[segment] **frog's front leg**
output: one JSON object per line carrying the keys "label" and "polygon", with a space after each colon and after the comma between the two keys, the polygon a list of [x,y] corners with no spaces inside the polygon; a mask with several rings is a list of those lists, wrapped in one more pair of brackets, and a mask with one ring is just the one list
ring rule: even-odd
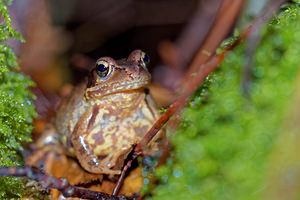
{"label": "frog's front leg", "polygon": [[95,122],[96,118],[99,112],[99,107],[96,105],[94,105],[93,108],[88,110],[82,115],[77,123],[71,136],[71,140],[74,150],[76,156],[79,162],[84,169],[92,173],[103,174],[121,174],[121,167],[117,168],[114,166],[123,166],[123,163],[127,156],[130,152],[131,148],[125,148],[121,150],[109,153],[105,155],[97,155],[94,153],[95,145],[95,141],[91,141],[88,137],[91,131],[91,127],[95,128],[95,126],[101,126]]}

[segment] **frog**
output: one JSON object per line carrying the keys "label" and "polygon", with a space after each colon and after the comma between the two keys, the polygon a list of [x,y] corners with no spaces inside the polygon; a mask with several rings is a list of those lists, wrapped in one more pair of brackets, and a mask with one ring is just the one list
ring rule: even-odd
{"label": "frog", "polygon": [[[75,87],[70,95],[63,99],[57,111],[53,124],[55,131],[55,137],[67,152],[68,156],[76,158],[79,162],[82,168],[90,173],[97,174],[119,175],[126,159],[131,152],[136,144],[140,142],[148,131],[159,117],[157,106],[147,91],[147,87],[151,81],[151,76],[147,68],[150,61],[149,56],[141,50],[135,50],[126,58],[115,60],[110,57],[102,57],[97,60],[95,66],[90,72],[86,81]],[[145,151],[147,155],[153,155],[159,151],[158,141],[164,136],[161,130],[148,146],[149,150]],[[46,145],[46,142],[42,142],[42,146]]]}

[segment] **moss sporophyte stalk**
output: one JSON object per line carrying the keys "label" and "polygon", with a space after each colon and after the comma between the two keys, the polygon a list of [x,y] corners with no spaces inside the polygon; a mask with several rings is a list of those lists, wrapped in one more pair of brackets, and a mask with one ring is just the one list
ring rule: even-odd
{"label": "moss sporophyte stalk", "polygon": [[[0,7],[1,18],[0,31],[0,165],[3,166],[19,165],[24,163],[20,155],[20,151],[23,149],[21,145],[22,142],[27,142],[31,140],[32,122],[32,119],[35,114],[34,106],[31,101],[33,96],[28,89],[28,87],[33,86],[33,82],[29,80],[29,78],[17,72],[19,67],[18,66],[15,54],[11,47],[7,45],[7,40],[11,38],[23,41],[23,40],[19,33],[15,31],[11,24],[11,20],[8,13],[7,6],[11,1],[0,0]],[[16,178],[4,177],[6,178],[0,178],[0,199],[6,199],[17,198],[21,196],[23,186],[20,180]]]}
{"label": "moss sporophyte stalk", "polygon": [[242,96],[241,83],[243,60],[245,45],[241,45],[229,54],[221,65],[196,92],[187,109],[185,109],[180,128],[171,137],[174,155],[169,159],[166,165],[159,168],[155,173],[160,183],[152,193],[151,199],[254,199],[260,199],[265,187],[265,177],[268,165],[269,157],[273,149],[274,142],[282,129],[280,128],[285,121],[295,92],[296,83],[299,77],[300,33],[300,4],[292,4],[285,7],[283,11],[264,27],[262,40],[256,51],[254,58],[253,80],[249,97]]}

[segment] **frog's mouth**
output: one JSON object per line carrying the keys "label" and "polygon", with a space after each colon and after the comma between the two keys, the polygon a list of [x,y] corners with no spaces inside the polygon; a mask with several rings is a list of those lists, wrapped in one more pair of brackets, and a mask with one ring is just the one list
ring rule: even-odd
{"label": "frog's mouth", "polygon": [[106,85],[102,85],[98,87],[87,88],[86,90],[85,97],[88,99],[96,97],[98,98],[101,97],[116,93],[128,92],[137,90],[143,88],[144,88],[149,84],[149,80],[139,80],[135,81],[128,81],[120,83]]}

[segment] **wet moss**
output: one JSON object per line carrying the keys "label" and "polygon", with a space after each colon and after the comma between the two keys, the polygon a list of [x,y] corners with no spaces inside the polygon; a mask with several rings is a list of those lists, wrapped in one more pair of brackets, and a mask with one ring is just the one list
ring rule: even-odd
{"label": "wet moss", "polygon": [[[22,149],[21,143],[31,141],[32,119],[35,114],[34,106],[30,100],[34,97],[28,89],[28,87],[33,86],[33,82],[26,76],[18,72],[19,67],[18,66],[15,53],[11,47],[7,45],[8,39],[14,39],[22,41],[23,40],[19,33],[15,31],[11,24],[11,20],[8,13],[7,6],[12,2],[10,1],[0,0],[0,11],[2,19],[0,25],[0,166],[22,165],[23,161],[20,152]],[[6,199],[17,198],[21,196],[21,192],[22,184],[20,180],[16,178],[4,177],[6,178],[0,178],[0,199]]]}

